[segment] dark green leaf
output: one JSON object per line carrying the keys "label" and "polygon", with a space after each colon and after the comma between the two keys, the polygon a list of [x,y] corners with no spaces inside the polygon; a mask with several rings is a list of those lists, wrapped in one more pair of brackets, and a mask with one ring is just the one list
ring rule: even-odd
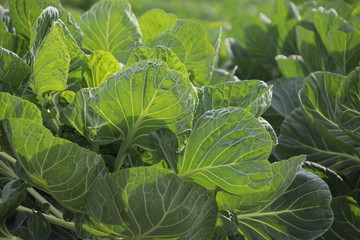
{"label": "dark green leaf", "polygon": [[356,201],[352,198],[347,196],[338,196],[340,197],[333,198],[331,204],[334,214],[334,220],[333,224],[329,230],[320,238],[325,240],[329,239],[338,240],[356,240],[360,238],[360,233],[359,229],[360,223],[360,208]]}
{"label": "dark green leaf", "polygon": [[160,159],[164,159],[167,163],[170,168],[176,172],[177,172],[177,168],[178,154],[177,155],[178,147],[178,140],[175,134],[168,129],[162,128],[161,128],[150,134],[149,136],[151,144],[156,149]]}
{"label": "dark green leaf", "polygon": [[307,70],[303,59],[302,56],[296,55],[291,55],[287,57],[283,55],[278,55],[276,58],[277,63],[280,70],[284,78],[293,78],[297,77],[306,76],[307,74]]}
{"label": "dark green leaf", "polygon": [[46,218],[45,218],[41,212],[35,212],[34,210],[33,214],[31,214],[27,221],[28,227],[32,233],[33,233],[36,240],[47,240],[51,233],[51,228],[50,224]]}
{"label": "dark green leaf", "polygon": [[14,53],[3,48],[0,48],[0,91],[8,92],[13,94],[17,92],[29,79],[31,71],[28,65],[18,56]]}
{"label": "dark green leaf", "polygon": [[327,185],[319,178],[315,175],[306,171],[302,170],[296,176],[294,180],[287,190],[274,201],[264,208],[254,212],[245,214],[237,214],[240,232],[244,235],[246,239],[314,239],[320,236],[329,229],[333,221],[333,214],[330,207],[331,195]]}
{"label": "dark green leaf", "polygon": [[[87,206],[90,216],[101,222],[93,225],[100,230],[109,230],[105,232],[98,231],[97,234],[101,236],[110,236],[123,237],[131,239],[149,239],[165,237],[168,238],[181,237],[184,239],[209,239],[213,236],[217,212],[216,203],[213,194],[204,188],[194,183],[188,181],[184,181],[171,172],[167,170],[158,169],[153,167],[139,167],[119,171],[97,181],[92,188],[88,196]],[[96,235],[96,229],[92,233]]]}

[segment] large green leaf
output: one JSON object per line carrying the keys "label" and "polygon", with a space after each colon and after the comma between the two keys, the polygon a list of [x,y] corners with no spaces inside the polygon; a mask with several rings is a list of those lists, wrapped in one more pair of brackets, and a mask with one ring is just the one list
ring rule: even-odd
{"label": "large green leaf", "polygon": [[83,72],[88,87],[101,87],[107,80],[110,76],[120,71],[121,68],[119,63],[113,55],[109,52],[98,50],[93,52],[91,56],[87,58],[86,64],[83,68],[84,74]]}
{"label": "large green leaf", "polygon": [[227,82],[219,84],[212,86],[205,86],[202,91],[200,99],[200,104],[201,112],[203,113],[209,110],[222,108],[233,107],[239,107],[244,108],[258,117],[270,106],[272,94],[272,86],[267,86],[264,82],[256,80],[251,80],[249,81],[241,81]]}
{"label": "large green leaf", "polygon": [[184,64],[175,53],[168,48],[159,46],[151,48],[145,47],[140,47],[134,50],[130,55],[126,63],[127,67],[138,62],[145,60],[159,60],[165,62],[167,66],[171,69],[183,74],[185,78],[188,78],[188,74],[187,69]]}
{"label": "large green leaf", "polygon": [[85,210],[85,201],[87,192],[97,178],[104,176],[107,172],[102,156],[81,147],[76,144],[63,139],[54,137],[48,129],[34,121],[23,119],[8,119],[6,128],[14,150],[16,151],[19,162],[27,177],[34,185],[53,196],[59,202],[64,206],[69,209],[76,212],[81,212]]}
{"label": "large green leaf", "polygon": [[309,161],[315,162],[337,171],[340,171],[345,174],[350,174],[357,169],[360,169],[360,159],[357,151],[349,145],[339,140],[325,128],[321,126],[320,127],[315,119],[308,116],[300,109],[296,109],[286,118],[281,127],[281,133],[279,136],[279,143],[275,148],[278,159],[282,159],[301,154],[306,154]]}
{"label": "large green leaf", "polygon": [[[212,193],[204,188],[195,183],[183,180],[170,171],[151,167],[139,167],[119,171],[97,181],[93,186],[88,195],[87,208],[90,216],[102,223],[110,229],[112,229],[111,236],[122,237],[129,239],[151,239],[164,237],[169,238],[181,237],[181,239],[211,239],[217,215],[217,208],[215,199]],[[99,235],[107,236],[104,233]],[[96,230],[92,233],[96,234]]]}
{"label": "large green leaf", "polygon": [[346,79],[342,81],[341,86],[337,94],[336,109],[335,115],[336,113],[337,122],[343,130],[355,139],[355,140],[360,141],[360,129],[359,125],[360,119],[360,100],[359,102],[360,94],[360,68],[356,68],[350,75],[348,75]]}
{"label": "large green leaf", "polygon": [[240,232],[244,235],[246,239],[314,239],[320,236],[329,229],[333,221],[333,213],[330,206],[331,198],[331,194],[325,182],[312,173],[302,170],[296,176],[294,180],[284,193],[264,208],[251,213],[241,214],[237,214],[238,224]]}
{"label": "large green leaf", "polygon": [[155,38],[162,33],[172,28],[175,24],[178,18],[174,14],[170,13],[166,13],[164,10],[158,9],[153,9],[144,13],[139,19],[139,24],[141,29],[143,41],[147,44],[145,45],[150,45]]}
{"label": "large green leaf", "polygon": [[272,175],[270,163],[267,160],[271,151],[272,145],[272,141],[270,136],[260,122],[249,112],[241,108],[226,108],[205,112],[199,119],[190,135],[185,148],[183,156],[178,163],[178,174],[183,178],[190,178],[195,181],[211,190],[220,189],[235,194],[247,194],[255,192],[267,191],[270,187],[270,182]]}
{"label": "large green leaf", "polygon": [[57,10],[53,8],[46,8],[41,15],[37,24],[35,27],[36,31],[36,36],[32,38],[33,45],[32,52],[34,58],[32,79],[30,86],[40,99],[42,98],[42,94],[51,91],[61,91],[67,88],[68,71],[70,67],[70,57],[63,32],[63,25],[61,21],[57,19]]}
{"label": "large green leaf", "polygon": [[23,202],[26,196],[26,183],[23,181],[18,179],[14,179],[6,184],[3,189],[0,190],[0,239],[17,239],[9,233],[5,226],[5,221],[8,216]]}
{"label": "large green leaf", "polygon": [[192,125],[193,114],[197,97],[191,82],[181,74],[168,68],[164,62],[152,60],[139,62],[125,69],[113,76],[101,87],[92,104],[93,109],[101,116],[118,130],[123,136],[119,157],[124,157],[125,152],[130,146],[134,144],[145,148],[149,148],[148,134],[161,127],[168,127],[176,134],[181,133],[190,129]]}
{"label": "large green leaf", "polygon": [[283,194],[286,191],[293,181],[300,169],[301,165],[305,160],[305,155],[293,157],[287,160],[283,160],[271,164],[271,168],[273,175],[272,179],[270,181],[271,185],[270,189],[266,193],[262,192],[255,192],[251,194],[247,194],[239,196],[230,194],[225,192],[218,192],[216,197],[220,210],[226,210],[236,212],[240,214],[252,213],[261,211]]}
{"label": "large green leaf", "polygon": [[72,103],[61,109],[61,117],[64,123],[73,127],[80,133],[88,139],[93,142],[104,144],[113,142],[120,139],[122,137],[120,133],[111,125],[99,115],[95,113],[93,109],[90,104],[92,99],[96,95],[99,90],[98,88],[84,88],[77,92],[74,99]]}
{"label": "large green leaf", "polygon": [[170,30],[161,35],[155,40],[153,44],[161,45],[169,48],[177,54],[180,46],[185,48],[181,49],[179,57],[182,59],[190,75],[190,79],[196,87],[201,87],[207,85],[212,85],[211,78],[214,66],[215,50],[209,40],[205,29],[198,23],[188,20],[181,19],[177,21],[174,27]]}
{"label": "large green leaf", "polygon": [[360,238],[360,232],[359,228],[360,224],[360,208],[357,202],[353,198],[346,196],[338,196],[340,197],[333,198],[331,204],[334,214],[334,221],[330,229],[322,236],[318,239],[328,240],[326,239],[343,240],[356,240]]}
{"label": "large green leaf", "polygon": [[[85,61],[85,55],[81,50],[63,22],[59,17],[59,11],[52,7],[47,7],[42,13],[34,25],[30,40],[31,46],[31,53],[34,61],[33,66],[33,84],[39,88],[44,88],[45,91],[58,91],[65,90],[67,86],[72,86],[77,90],[82,86],[82,68]],[[54,75],[55,77],[50,78],[52,81],[45,81],[49,79],[44,78],[44,75]],[[39,68],[38,72],[34,71]]]}
{"label": "large green leaf", "polygon": [[14,53],[3,48],[0,48],[0,91],[3,91],[13,93],[17,92],[18,89],[29,80],[30,75],[31,71],[29,67],[19,56]]}
{"label": "large green leaf", "polygon": [[92,52],[96,50],[102,50],[111,52],[120,62],[125,62],[129,51],[142,43],[140,28],[128,2],[124,0],[103,0],[91,6],[93,7],[81,17],[79,21],[79,25],[83,32],[83,43],[82,48],[87,51]]}

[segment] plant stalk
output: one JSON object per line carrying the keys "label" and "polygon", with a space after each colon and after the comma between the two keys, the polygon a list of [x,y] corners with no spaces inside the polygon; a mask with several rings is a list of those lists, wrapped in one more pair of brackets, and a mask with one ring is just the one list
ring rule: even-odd
{"label": "plant stalk", "polygon": [[62,219],[63,219],[63,213],[46,200],[43,196],[38,193],[34,188],[30,187],[31,188],[27,188],[28,193],[31,195],[42,204],[48,204],[50,205],[49,209],[57,218]]}
{"label": "plant stalk", "polygon": [[4,163],[6,162],[0,161],[0,169],[1,167],[4,171],[5,170],[6,173],[9,177],[14,178],[18,178],[16,174],[12,168],[11,168],[6,164]]}
{"label": "plant stalk", "polygon": [[[63,227],[72,231],[75,231],[75,224],[72,222],[66,222],[65,220],[61,219],[58,218],[51,215],[45,214],[43,212],[43,215],[49,222],[59,226]],[[19,206],[16,210],[20,212],[24,212],[26,213],[33,214],[35,210],[27,208],[23,206]]]}
{"label": "plant stalk", "polygon": [[1,157],[13,164],[14,164],[18,161],[17,160],[5,152],[0,152],[0,157]]}

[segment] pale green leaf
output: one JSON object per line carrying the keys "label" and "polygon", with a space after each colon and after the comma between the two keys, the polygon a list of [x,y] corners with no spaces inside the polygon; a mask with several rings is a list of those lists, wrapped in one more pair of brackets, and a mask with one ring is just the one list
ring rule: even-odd
{"label": "pale green leaf", "polygon": [[3,91],[11,93],[16,93],[29,79],[31,72],[29,67],[19,56],[14,53],[3,48],[0,48],[0,91]]}
{"label": "pale green leaf", "polygon": [[177,20],[177,16],[171,13],[166,13],[164,10],[160,9],[154,9],[146,12],[139,18],[139,23],[142,34],[142,37],[145,43],[148,43],[145,45],[150,45],[155,38],[162,33],[172,28],[175,24]]}
{"label": "pale green leaf", "polygon": [[183,178],[189,178],[198,183],[212,190],[217,189],[226,191],[235,194],[247,194],[269,190],[272,174],[270,164],[267,160],[269,156],[273,144],[270,136],[260,122],[249,112],[241,108],[226,108],[205,112],[198,120],[188,139],[184,152],[178,163],[178,174]]}
{"label": "pale green leaf", "polygon": [[111,236],[122,237],[129,239],[137,239],[170,238],[181,237],[181,239],[210,239],[214,232],[215,223],[217,215],[217,209],[215,199],[212,193],[194,182],[184,181],[173,173],[167,170],[150,167],[139,167],[122,170],[111,174],[102,179],[98,180],[91,189],[88,196],[87,207],[90,216],[102,223],[104,227],[111,229]]}
{"label": "pale green leaf", "polygon": [[72,142],[59,138],[54,137],[49,130],[40,124],[30,120],[24,119],[8,119],[6,128],[13,148],[17,154],[17,158],[28,179],[37,187],[51,195],[65,207],[75,212],[81,212],[85,211],[85,201],[89,189],[93,184],[95,180],[107,174],[104,162],[101,156],[87,149],[85,149]]}
{"label": "pale green leaf", "polygon": [[36,53],[33,66],[33,78],[30,84],[30,86],[40,99],[42,98],[42,94],[51,91],[61,91],[67,89],[67,84],[68,72],[70,65],[70,58],[68,50],[65,41],[63,33],[62,24],[56,21],[52,23],[51,28],[48,33],[43,40],[42,43],[37,50]]}
{"label": "pale green leaf", "polygon": [[93,52],[91,56],[87,58],[86,64],[83,68],[83,73],[88,87],[101,87],[107,80],[110,76],[120,71],[121,69],[120,65],[116,58],[109,52],[98,50]]}
{"label": "pale green leaf", "polygon": [[141,34],[139,25],[135,16],[132,12],[129,3],[124,0],[102,0],[92,6],[92,8],[81,17],[78,23],[83,33],[83,43],[82,48],[87,51],[92,52],[96,50],[102,50],[111,52],[120,62],[125,62],[130,50],[141,44]]}

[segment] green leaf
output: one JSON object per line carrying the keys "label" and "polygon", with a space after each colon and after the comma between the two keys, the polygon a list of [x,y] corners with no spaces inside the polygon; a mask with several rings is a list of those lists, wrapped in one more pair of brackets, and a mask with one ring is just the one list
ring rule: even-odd
{"label": "green leaf", "polygon": [[297,77],[299,78],[277,79],[267,82],[272,85],[272,98],[270,106],[264,114],[264,118],[269,121],[271,125],[275,128],[277,132],[279,132],[281,125],[283,121],[292,111],[300,106],[300,101],[298,97],[298,93],[302,86],[303,85],[304,77]]}
{"label": "green leaf", "polygon": [[226,210],[235,212],[243,214],[257,212],[255,211],[260,211],[268,206],[272,202],[274,201],[284,193],[292,183],[300,169],[301,165],[306,159],[305,155],[293,157],[287,160],[283,160],[271,164],[271,168],[273,175],[272,179],[270,181],[271,186],[268,192],[256,192],[251,194],[247,194],[239,196],[230,194],[225,192],[218,192],[216,197],[218,204],[220,210]]}
{"label": "green leaf", "polygon": [[166,31],[160,35],[155,39],[151,45],[152,48],[162,46],[172,50],[171,51],[175,53],[182,62],[185,63],[187,52],[186,48],[184,44],[181,39],[172,34],[168,31]]}
{"label": "green leaf", "polygon": [[5,226],[5,221],[8,216],[23,202],[26,197],[27,192],[26,189],[26,183],[23,181],[19,179],[14,179],[6,184],[0,192],[0,238],[3,239],[14,239],[11,237],[13,237],[8,231]]}
{"label": "green leaf", "polygon": [[268,191],[270,186],[269,180],[272,178],[272,174],[270,164],[267,160],[271,151],[272,145],[272,141],[270,136],[260,122],[249,112],[241,108],[226,108],[205,112],[199,119],[190,135],[185,148],[183,156],[178,163],[178,174],[183,178],[190,178],[194,181],[212,190],[217,189],[223,190],[235,194],[248,194],[256,192]]}
{"label": "green leaf", "polygon": [[59,0],[30,0],[32,1],[24,0],[12,0],[10,3],[10,15],[12,22],[13,26],[15,27],[17,32],[29,39],[32,31],[32,27],[44,9],[51,6],[57,9],[60,13],[60,18],[65,22],[67,27],[71,30],[71,32],[77,41],[81,41],[81,33],[77,26],[73,21],[70,15],[63,9]]}
{"label": "green leaf", "polygon": [[129,51],[142,43],[140,28],[128,2],[124,0],[103,0],[91,6],[91,9],[82,16],[79,21],[79,25],[83,32],[83,43],[82,48],[87,51],[92,52],[96,50],[102,50],[111,52],[120,62],[125,62]]}
{"label": "green leaf", "polygon": [[19,56],[14,53],[3,48],[0,48],[0,90],[11,93],[16,93],[29,79],[31,71],[29,67]]}
{"label": "green leaf", "polygon": [[104,176],[107,172],[102,157],[89,150],[80,147],[76,144],[63,139],[54,137],[49,130],[36,122],[25,119],[9,119],[7,122],[7,131],[12,145],[18,156],[17,157],[29,180],[37,187],[53,196],[59,202],[65,207],[72,211],[79,212],[85,211],[85,203],[86,195],[96,179]]}
{"label": "green leaf", "polygon": [[178,147],[178,140],[175,134],[168,129],[164,128],[160,128],[155,131],[149,135],[150,141],[152,146],[156,149],[160,159],[164,159],[167,163],[170,168],[176,172],[177,172],[177,168],[178,154],[177,155]]}
{"label": "green leaf", "polygon": [[[11,118],[23,118],[33,120],[39,123],[42,123],[42,118],[41,113],[37,106],[25,100],[5,92],[0,92],[0,120]],[[12,155],[13,153],[7,137],[4,130],[2,121],[0,121],[0,150]]]}
{"label": "green leaf", "polygon": [[185,47],[185,52],[178,55],[183,61],[190,75],[190,79],[196,87],[201,87],[207,85],[212,85],[211,77],[214,66],[215,50],[208,38],[206,30],[198,23],[188,20],[181,19],[177,21],[174,27],[163,35],[160,35],[159,38],[154,41],[153,45],[156,44],[164,46],[169,48],[178,54],[178,47]]}
{"label": "green leaf", "polygon": [[49,237],[51,233],[51,227],[49,222],[44,216],[41,212],[38,212],[34,211],[33,214],[32,213],[27,221],[27,224],[29,228],[29,230],[33,233],[36,240],[47,240]]}
{"label": "green leaf", "polygon": [[70,65],[70,58],[69,54],[64,38],[62,28],[62,24],[56,21],[52,23],[51,28],[48,33],[44,38],[36,53],[33,66],[33,78],[30,84],[30,86],[37,95],[39,99],[42,99],[42,94],[51,91],[61,91],[67,89],[67,84],[68,72]]}
{"label": "green leaf", "polygon": [[333,30],[336,30],[346,32],[351,32],[352,30],[349,24],[342,18],[338,16],[337,12],[333,9],[326,10],[322,7],[313,10],[312,13],[311,20],[314,24],[319,35],[325,47],[328,47],[329,45],[328,33]]}
{"label": "green leaf", "polygon": [[23,118],[33,120],[41,124],[42,122],[42,118],[40,110],[38,109],[36,105],[28,101],[5,92],[0,92],[0,120],[10,118]]}
{"label": "green leaf", "polygon": [[272,94],[272,86],[267,86],[264,82],[256,80],[249,81],[238,81],[228,82],[211,86],[205,86],[203,89],[200,100],[200,107],[203,113],[209,110],[231,107],[240,107],[245,109],[254,114],[255,117],[258,117],[270,106]]}
{"label": "green leaf", "polygon": [[120,71],[121,69],[120,65],[116,58],[109,52],[98,50],[93,52],[91,56],[87,58],[86,64],[83,68],[83,73],[88,87],[101,87],[107,80],[110,76]]}
{"label": "green leaf", "polygon": [[296,55],[291,55],[287,57],[283,55],[279,55],[275,58],[276,60],[279,68],[284,78],[292,78],[304,76],[308,75],[306,67],[303,59],[302,56]]}
{"label": "green leaf", "polygon": [[124,157],[125,152],[132,144],[146,148],[150,148],[147,135],[158,128],[167,127],[176,134],[185,132],[192,127],[193,114],[197,97],[191,82],[181,74],[168,68],[166,64],[160,61],[151,60],[139,62],[125,69],[113,76],[102,86],[92,102],[92,106],[96,113],[102,117],[117,129],[123,136],[121,151],[118,156]]}
{"label": "green leaf", "polygon": [[360,51],[360,32],[355,32],[347,33],[339,31],[329,31],[328,36],[328,43],[327,48],[331,56],[339,69],[340,74],[347,74],[351,72],[355,67],[359,66],[360,58],[359,54],[353,54]]}
{"label": "green leaf", "polygon": [[182,239],[209,239],[212,237],[217,215],[217,209],[215,199],[211,192],[193,182],[184,181],[168,170],[159,169],[152,167],[139,167],[122,170],[111,174],[104,178],[98,180],[94,185],[88,195],[87,208],[89,215],[104,225],[113,230],[111,236],[122,237],[130,239],[149,239],[165,237],[169,238],[182,237]]}
{"label": "green leaf", "polygon": [[29,50],[29,46],[28,41],[25,40],[22,36],[18,35],[5,31],[0,30],[0,46],[15,53],[21,57],[23,57]]}
{"label": "green leaf", "polygon": [[99,89],[95,88],[84,88],[76,93],[74,101],[70,104],[60,110],[61,118],[64,123],[75,128],[76,130],[89,140],[96,143],[101,144],[105,144],[113,142],[120,139],[122,137],[120,133],[111,125],[99,115],[95,113],[95,112],[91,105],[92,98],[98,93]]}
{"label": "green leaf", "polygon": [[127,67],[138,62],[145,60],[159,60],[165,62],[167,66],[171,69],[176,71],[179,73],[183,74],[185,78],[189,77],[187,70],[185,66],[176,54],[169,49],[164,47],[159,46],[151,48],[144,47],[140,47],[134,50],[130,55],[126,63]]}
{"label": "green leaf", "polygon": [[150,45],[154,40],[157,36],[166,31],[171,29],[175,24],[177,20],[177,16],[171,13],[166,13],[164,10],[160,9],[153,9],[144,13],[139,19],[139,23],[142,34],[142,37],[145,43],[148,43],[145,45]]}
{"label": "green leaf", "polygon": [[294,180],[284,193],[264,208],[254,212],[245,214],[237,214],[239,229],[246,239],[315,239],[328,230],[332,223],[333,219],[333,214],[330,207],[331,195],[327,185],[322,180],[312,173],[302,170],[296,176]]}
{"label": "green leaf", "polygon": [[[296,26],[297,47],[304,61],[309,72],[330,70],[329,71],[334,70],[334,64],[331,60],[329,55],[322,42],[319,34],[314,31],[307,29],[302,26]],[[301,76],[305,76],[308,74],[298,75]]]}
{"label": "green leaf", "polygon": [[336,171],[340,171],[345,174],[350,174],[360,168],[360,159],[358,153],[355,149],[341,141],[340,141],[332,134],[324,128],[317,126],[316,120],[310,118],[300,109],[295,109],[284,121],[281,128],[281,133],[278,138],[279,144],[276,146],[275,151],[278,159],[286,158],[302,154],[306,154],[309,161],[315,162]]}
{"label": "green leaf", "polygon": [[360,130],[359,126],[360,118],[360,100],[359,102],[360,94],[360,68],[357,68],[342,81],[340,88],[337,94],[336,104],[335,111],[337,122],[342,129],[357,141],[360,141]]}
{"label": "green leaf", "polygon": [[350,240],[355,240],[360,238],[360,233],[359,229],[360,223],[360,208],[356,201],[352,198],[347,196],[338,196],[340,197],[333,198],[331,204],[334,214],[334,220],[333,224],[329,230],[322,236],[318,239],[324,239],[345,240],[343,239]]}

